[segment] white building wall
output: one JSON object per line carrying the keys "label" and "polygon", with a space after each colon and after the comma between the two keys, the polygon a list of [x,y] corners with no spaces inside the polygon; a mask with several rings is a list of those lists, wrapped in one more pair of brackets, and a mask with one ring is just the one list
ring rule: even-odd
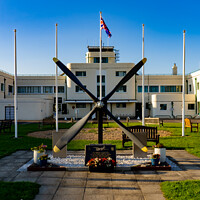
{"label": "white building wall", "polygon": [[[169,95],[165,94],[155,94],[151,96],[151,103],[152,101],[151,108],[151,113],[152,117],[175,118],[180,118],[182,115],[182,94],[173,94]],[[195,104],[195,95],[193,94],[186,94],[185,97],[185,116],[192,117],[196,116],[195,110],[195,106],[193,111],[188,109],[188,104]],[[165,104],[167,105],[167,109],[165,110],[161,110],[160,107],[161,105],[159,104]],[[173,101],[173,105],[172,107],[172,103]]]}
{"label": "white building wall", "polygon": [[[12,75],[2,71],[0,71],[0,99],[8,98],[12,98],[13,97],[14,87],[13,88],[13,92],[9,92],[8,87],[10,86],[8,85],[13,86],[14,84],[14,77]],[[2,83],[4,86],[4,90],[2,90],[1,85],[2,87]]]}
{"label": "white building wall", "polygon": [[[97,70],[99,70],[99,64],[95,64],[75,63],[70,63],[66,66],[75,74],[76,71],[86,71],[86,76],[84,77],[77,77],[81,82],[84,85],[86,85],[86,88],[96,96],[97,94],[97,80],[96,78]],[[102,70],[104,70],[106,75],[106,94],[108,94],[116,85],[123,77],[116,77],[115,74],[116,71],[124,71],[128,72],[134,65],[133,63],[115,63],[111,64],[102,64]],[[135,76],[129,80],[125,85],[127,85],[127,92],[125,93],[116,93],[110,98],[113,99],[135,99]],[[73,100],[71,99],[78,100],[89,100],[90,98],[87,94],[78,92],[80,93],[75,92],[75,88],[76,84],[73,84],[75,83],[70,80],[72,79],[67,78],[67,92],[68,100]]]}
{"label": "white building wall", "polygon": [[[18,120],[41,120],[52,115],[52,112],[53,98],[46,98],[42,99],[34,98],[18,98],[17,109],[17,114]],[[14,106],[14,101],[11,97],[10,99],[1,99],[0,102],[0,111],[1,115],[0,116],[0,120],[5,120],[5,107],[8,106]]]}

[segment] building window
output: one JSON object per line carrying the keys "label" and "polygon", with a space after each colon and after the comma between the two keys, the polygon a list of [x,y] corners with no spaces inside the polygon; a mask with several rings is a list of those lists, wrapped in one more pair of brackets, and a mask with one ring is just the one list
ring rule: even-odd
{"label": "building window", "polygon": [[22,93],[26,93],[26,87],[24,86],[19,86],[17,90],[17,91],[19,94]]}
{"label": "building window", "polygon": [[94,63],[99,63],[100,61],[99,57],[94,57]]}
{"label": "building window", "polygon": [[43,86],[43,93],[53,93],[53,86]]}
{"label": "building window", "polygon": [[102,63],[108,63],[108,57],[102,57]]}
{"label": "building window", "polygon": [[67,104],[62,104],[62,114],[68,114],[67,108]]}
{"label": "building window", "polygon": [[[58,86],[58,93],[64,93],[64,86]],[[56,93],[56,86],[54,86],[54,93]]]}
{"label": "building window", "polygon": [[[58,103],[62,103],[62,97],[58,97]],[[56,97],[54,97],[54,103],[56,103]]]}
{"label": "building window", "polygon": [[8,85],[8,93],[13,93],[13,86],[12,85]]}
{"label": "building window", "polygon": [[76,106],[76,108],[86,108],[86,103],[77,103]]}
{"label": "building window", "polygon": [[[83,93],[84,92],[79,86],[75,86],[75,91],[78,93]],[[86,88],[86,85],[83,86]]]}
{"label": "building window", "polygon": [[40,94],[41,92],[41,86],[18,86],[17,91],[19,94],[25,94],[23,93],[30,94]]}
{"label": "building window", "polygon": [[182,92],[182,86],[161,86],[161,92]]}
{"label": "building window", "polygon": [[[105,97],[105,75],[102,75],[102,97]],[[97,75],[97,97],[100,97],[100,77],[101,76]]]}
{"label": "building window", "polygon": [[190,83],[189,87],[189,91],[190,93],[192,89],[190,88],[192,88]]}
{"label": "building window", "polygon": [[126,85],[121,86],[118,90],[117,88],[116,92],[122,92],[123,93],[127,91],[127,89]]}
{"label": "building window", "polygon": [[75,72],[76,76],[83,76],[81,77],[86,76],[86,71],[77,71]]}
{"label": "building window", "polygon": [[116,103],[116,108],[126,108],[126,103]]}
{"label": "building window", "polygon": [[126,71],[116,71],[116,76],[122,77],[126,75]]}
{"label": "building window", "polygon": [[150,105],[151,107],[150,103],[146,103],[146,109],[150,109]]}
{"label": "building window", "polygon": [[[63,105],[62,103],[62,97],[58,97],[58,113],[61,114],[68,114],[67,106],[68,105],[64,103]],[[56,112],[56,98],[54,97],[53,111]]]}
{"label": "building window", "polygon": [[195,104],[188,104],[188,110],[194,110],[195,108]]}
{"label": "building window", "polygon": [[[105,83],[105,75],[102,75],[102,83]],[[97,83],[100,83],[100,77],[101,76],[97,75]]]}
{"label": "building window", "polygon": [[[105,85],[102,85],[102,97],[105,97]],[[100,87],[101,86],[97,85],[97,97],[100,97]]]}
{"label": "building window", "polygon": [[167,104],[160,104],[160,110],[167,110]]}
{"label": "building window", "polygon": [[[138,93],[141,93],[142,91],[142,86],[138,86]],[[144,92],[147,93],[148,91],[148,86],[144,86]]]}
{"label": "building window", "polygon": [[[58,112],[60,115],[62,111],[61,107],[61,104],[58,104]],[[56,112],[56,104],[53,104],[53,111]]]}
{"label": "building window", "polygon": [[29,93],[35,93],[36,94],[41,93],[41,87],[39,86],[30,86],[29,88],[29,85],[26,89],[28,94]]}
{"label": "building window", "polygon": [[1,83],[1,91],[4,91],[4,83]]}
{"label": "building window", "polygon": [[149,92],[151,92],[155,93],[159,92],[159,87],[157,86],[149,86]]}
{"label": "building window", "polygon": [[[102,57],[102,63],[108,63],[108,57]],[[94,57],[94,63],[100,63],[100,58],[98,57]]]}

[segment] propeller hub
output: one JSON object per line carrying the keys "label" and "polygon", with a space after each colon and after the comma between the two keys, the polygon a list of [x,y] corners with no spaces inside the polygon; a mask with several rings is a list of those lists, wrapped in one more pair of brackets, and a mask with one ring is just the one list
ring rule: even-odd
{"label": "propeller hub", "polygon": [[104,105],[103,101],[98,101],[96,105],[97,105],[98,108],[102,108]]}

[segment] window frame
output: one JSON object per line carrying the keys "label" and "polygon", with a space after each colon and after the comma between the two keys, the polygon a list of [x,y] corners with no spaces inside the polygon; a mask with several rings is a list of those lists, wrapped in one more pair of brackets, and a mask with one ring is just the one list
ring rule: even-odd
{"label": "window frame", "polygon": [[[75,85],[75,92],[78,93],[85,93],[84,89],[83,91],[82,88],[81,88],[77,85]],[[86,85],[84,85],[85,87],[86,89]]]}
{"label": "window frame", "polygon": [[[86,108],[86,106],[87,108],[86,103],[76,103],[76,108],[81,109]],[[77,105],[78,105],[78,106],[77,107]]]}
{"label": "window frame", "polygon": [[3,83],[1,83],[1,92],[4,92],[5,90],[5,84]]}
{"label": "window frame", "polygon": [[[43,86],[43,94],[53,94],[54,93],[53,89],[54,91],[54,87],[52,86]],[[48,87],[50,90],[51,91],[46,90]]]}
{"label": "window frame", "polygon": [[[149,93],[159,93],[159,86],[157,85],[150,85],[149,88]],[[152,88],[156,88],[158,90],[156,91],[152,91]]]}
{"label": "window frame", "polygon": [[127,91],[127,85],[123,85],[118,89],[115,91],[118,93],[126,93]]}
{"label": "window frame", "polygon": [[116,108],[126,108],[126,103],[116,103]]}
{"label": "window frame", "polygon": [[75,75],[78,77],[86,77],[87,74],[86,71],[75,71]]}
{"label": "window frame", "polygon": [[[195,104],[191,103],[189,104],[188,102],[188,110],[195,110]],[[192,109],[191,107],[192,105]]]}
{"label": "window frame", "polygon": [[116,71],[115,74],[116,77],[124,77],[126,75],[126,71]]}
{"label": "window frame", "polygon": [[160,104],[160,110],[162,111],[166,111],[167,109],[167,104]]}
{"label": "window frame", "polygon": [[[140,85],[138,85],[138,91],[137,89],[138,93],[142,93],[142,86]],[[148,91],[148,86],[146,84],[144,87],[144,93],[148,93],[149,89]]]}
{"label": "window frame", "polygon": [[161,85],[160,88],[160,92],[163,93],[181,93],[182,91],[182,85]]}

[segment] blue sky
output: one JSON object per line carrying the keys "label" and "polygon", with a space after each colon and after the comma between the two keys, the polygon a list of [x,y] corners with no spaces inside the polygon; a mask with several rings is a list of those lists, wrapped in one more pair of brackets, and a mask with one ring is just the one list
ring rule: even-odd
{"label": "blue sky", "polygon": [[[183,51],[183,30],[186,29],[186,74],[200,69],[200,14],[199,10],[200,4],[198,0],[192,0],[188,1],[184,0],[173,0],[161,1],[155,0],[131,1],[123,0],[97,1],[91,0],[83,1],[59,0],[55,1],[51,0],[16,0],[0,0],[0,69],[14,74],[14,29],[17,28],[17,52],[18,74],[55,74],[55,66],[52,60],[55,54],[55,23],[58,23],[58,58],[65,63],[84,63],[88,45],[99,45],[99,12],[102,11],[102,15],[112,34],[109,44],[119,50],[120,54],[120,62],[132,62],[136,63],[140,61],[142,57],[142,24],[145,23],[145,56],[148,60],[145,66],[145,74],[171,74],[174,62],[178,67],[178,73],[182,75]],[[102,32],[103,42],[106,46],[109,42],[104,31]]]}

